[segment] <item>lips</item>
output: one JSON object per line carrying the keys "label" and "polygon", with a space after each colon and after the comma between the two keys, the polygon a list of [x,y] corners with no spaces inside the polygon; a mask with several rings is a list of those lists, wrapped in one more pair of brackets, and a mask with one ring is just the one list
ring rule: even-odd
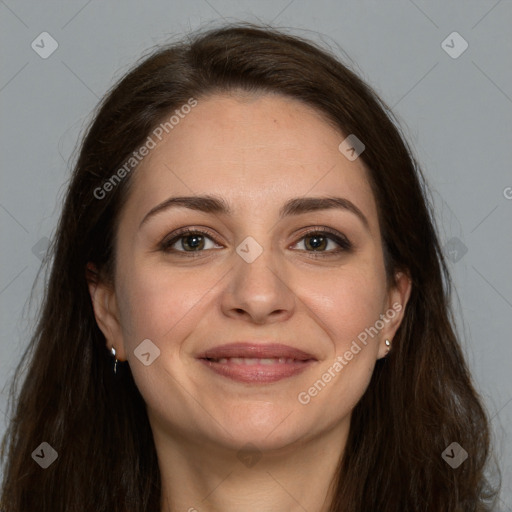
{"label": "lips", "polygon": [[273,382],[302,373],[308,367],[317,360],[313,355],[290,346],[279,344],[255,344],[242,342],[213,347],[198,355],[198,359],[209,368],[218,374],[236,381],[250,383],[268,383]]}
{"label": "lips", "polygon": [[197,357],[204,359],[242,358],[271,359],[278,359],[282,358],[300,361],[305,361],[311,359],[315,359],[313,355],[290,346],[279,344],[254,344],[241,342],[237,343],[222,345],[207,350]]}

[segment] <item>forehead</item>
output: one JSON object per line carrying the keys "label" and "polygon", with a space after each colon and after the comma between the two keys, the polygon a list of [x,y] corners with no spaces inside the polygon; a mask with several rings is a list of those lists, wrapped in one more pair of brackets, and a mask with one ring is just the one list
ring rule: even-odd
{"label": "forehead", "polygon": [[239,95],[218,94],[199,99],[197,105],[176,124],[144,159],[132,178],[134,182],[127,205],[131,211],[138,210],[140,215],[171,196],[201,194],[223,195],[239,214],[257,207],[277,210],[289,197],[324,195],[342,195],[354,202],[364,211],[372,226],[376,220],[376,209],[365,166],[360,159],[349,161],[337,148],[347,135],[331,126],[320,112],[297,100],[279,95],[261,94]]}

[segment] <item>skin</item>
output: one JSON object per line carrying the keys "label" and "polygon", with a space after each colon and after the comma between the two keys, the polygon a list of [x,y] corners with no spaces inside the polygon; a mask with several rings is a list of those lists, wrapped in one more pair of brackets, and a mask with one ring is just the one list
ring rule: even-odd
{"label": "skin", "polygon": [[[96,318],[109,347],[115,346],[118,360],[128,361],[137,385],[146,403],[162,475],[162,511],[248,511],[256,504],[265,511],[326,511],[331,495],[329,487],[346,442],[351,413],[367,387],[377,359],[387,356],[386,338],[391,341],[402,320],[411,287],[409,276],[398,272],[395,286],[387,288],[376,205],[362,160],[349,161],[337,148],[345,136],[325,121],[321,114],[296,100],[276,95],[220,95],[198,99],[198,105],[150,152],[132,177],[135,181],[120,218],[116,244],[117,264],[113,287],[107,283],[89,284]],[[318,361],[299,375],[268,384],[241,384],[214,373],[195,358],[202,350],[238,340],[284,343],[313,354]],[[344,366],[307,405],[299,402],[298,394],[309,389],[348,350],[356,337],[395,305],[403,308]],[[308,212],[279,219],[278,210],[289,198],[337,196],[351,200],[367,217],[369,230],[353,212],[340,209]],[[170,197],[204,194],[223,196],[233,210],[233,215],[200,212],[181,207],[162,211],[140,225],[147,212]],[[207,238],[199,258],[188,257],[180,239],[173,246],[178,252],[165,252],[158,247],[163,239],[181,227],[208,228],[216,239]],[[343,234],[355,245],[353,251],[334,253],[339,244],[332,240],[315,253],[303,228],[326,226]],[[143,339],[149,339],[160,349],[160,357],[147,367],[133,353]],[[245,262],[235,250],[250,235],[264,250],[252,263]],[[256,447],[258,456],[245,465],[239,451],[249,442]]]}

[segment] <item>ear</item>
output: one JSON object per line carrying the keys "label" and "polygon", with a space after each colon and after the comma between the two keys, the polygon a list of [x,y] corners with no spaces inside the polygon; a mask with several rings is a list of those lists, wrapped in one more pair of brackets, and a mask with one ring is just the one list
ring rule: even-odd
{"label": "ear", "polygon": [[115,292],[113,285],[105,282],[100,278],[100,274],[92,263],[86,264],[86,277],[94,311],[96,321],[100,329],[105,336],[107,349],[115,348],[117,361],[126,361],[124,345]]}
{"label": "ear", "polygon": [[[387,300],[386,308],[381,316],[384,322],[384,326],[380,333],[378,359],[385,357],[392,346],[393,339],[404,317],[407,303],[409,299],[412,287],[412,281],[408,273],[404,272],[397,272],[395,275],[395,282],[390,288]],[[391,347],[389,347],[385,344],[386,339],[390,341]]]}

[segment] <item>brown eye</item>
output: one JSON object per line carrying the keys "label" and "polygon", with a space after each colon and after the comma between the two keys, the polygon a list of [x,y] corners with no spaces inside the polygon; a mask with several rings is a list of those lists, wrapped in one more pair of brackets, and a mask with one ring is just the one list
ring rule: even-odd
{"label": "brown eye", "polygon": [[205,232],[199,231],[186,230],[176,234],[171,238],[162,242],[161,249],[165,252],[178,252],[187,253],[202,252],[207,249],[216,248],[208,245],[208,242],[212,243],[215,247],[215,242],[211,236]]}
{"label": "brown eye", "polygon": [[315,251],[327,249],[329,238],[322,235],[315,234],[313,235],[309,235],[306,237],[304,237],[306,249],[307,248]]}
{"label": "brown eye", "polygon": [[[305,241],[304,242],[305,251],[330,254],[337,253],[344,251],[350,251],[352,248],[352,244],[343,235],[324,230],[312,230],[308,232],[300,239]],[[300,243],[299,241],[296,245]]]}
{"label": "brown eye", "polygon": [[181,241],[181,245],[184,250],[188,251],[189,249],[193,251],[198,250],[202,250],[205,245],[205,239],[203,235],[195,233],[197,234],[191,234],[184,236],[180,237]]}

